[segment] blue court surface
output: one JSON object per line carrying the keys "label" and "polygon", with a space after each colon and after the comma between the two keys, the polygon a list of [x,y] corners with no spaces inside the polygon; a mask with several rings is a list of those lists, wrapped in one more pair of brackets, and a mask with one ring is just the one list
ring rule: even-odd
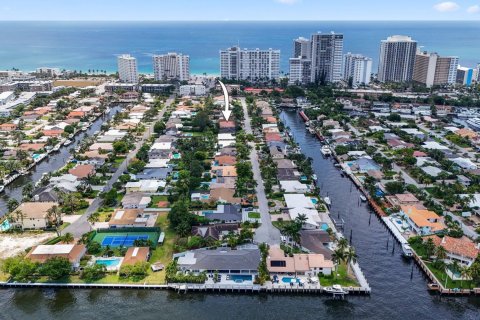
{"label": "blue court surface", "polygon": [[102,240],[101,245],[104,246],[118,247],[119,246],[129,247],[133,246],[135,240],[148,240],[150,236],[146,235],[108,235]]}

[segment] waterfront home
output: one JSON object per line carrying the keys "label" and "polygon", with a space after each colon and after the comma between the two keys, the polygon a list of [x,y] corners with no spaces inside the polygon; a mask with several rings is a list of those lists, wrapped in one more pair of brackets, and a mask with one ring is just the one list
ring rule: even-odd
{"label": "waterfront home", "polygon": [[80,180],[85,179],[95,174],[95,168],[93,165],[89,164],[79,164],[73,168],[68,171],[68,173],[73,175],[80,179]]}
{"label": "waterfront home", "polygon": [[71,192],[68,190],[64,190],[59,188],[52,185],[48,185],[48,186],[41,187],[36,189],[33,194],[33,201],[38,202],[59,202],[61,198],[60,199],[59,191],[67,192]]}
{"label": "waterfront home", "polygon": [[413,194],[409,193],[403,193],[405,194],[400,194],[390,195],[385,197],[388,202],[394,207],[409,206],[414,206],[419,209],[425,209],[423,206],[422,202],[418,199]]}
{"label": "waterfront home", "polygon": [[145,262],[149,260],[150,254],[150,248],[148,247],[129,247],[126,252],[124,257],[122,261],[122,266],[125,265],[134,265],[137,263]]}
{"label": "waterfront home", "polygon": [[276,164],[277,168],[284,169],[293,169],[297,168],[297,167],[293,161],[288,159],[275,159],[272,161]]}
{"label": "waterfront home", "polygon": [[366,173],[371,170],[380,170],[381,168],[373,159],[365,157],[363,157],[353,162],[351,167],[352,171],[357,171],[361,173]]}
{"label": "waterfront home", "polygon": [[44,149],[45,145],[44,143],[22,143],[18,148],[19,150],[28,151],[32,151],[36,152],[40,151]]}
{"label": "waterfront home", "polygon": [[424,241],[431,237],[436,247],[441,246],[446,249],[447,257],[445,262],[452,263],[456,261],[468,267],[470,267],[478,256],[480,252],[479,244],[476,244],[468,238],[464,236],[460,238],[455,238],[448,236],[440,237],[436,235],[425,237]]}
{"label": "waterfront home", "polygon": [[432,166],[425,166],[420,168],[424,173],[432,177],[437,177],[441,172],[442,174],[443,170],[439,168]]}
{"label": "waterfront home", "polygon": [[292,180],[293,181],[298,180],[300,177],[300,173],[295,169],[289,169],[277,168],[277,179],[280,181]]}
{"label": "waterfront home", "polygon": [[397,139],[390,139],[388,140],[387,141],[387,145],[391,147],[392,149],[396,150],[410,148],[414,148],[415,146],[414,144],[405,142],[405,141]]}
{"label": "waterfront home", "polygon": [[288,274],[303,275],[311,277],[321,275],[330,275],[334,267],[332,260],[327,259],[321,254],[293,254],[293,256],[287,255],[284,252],[278,245],[272,245],[269,250],[267,258],[267,265],[268,271],[272,274],[281,274],[286,275]]}
{"label": "waterfront home", "polygon": [[282,180],[280,181],[279,181],[281,189],[286,193],[301,193],[303,194],[309,191],[309,187],[305,184],[304,184],[297,180]]}
{"label": "waterfront home", "polygon": [[323,254],[326,259],[332,259],[332,252],[331,248],[333,241],[329,234],[323,230],[316,229],[312,230],[300,230],[300,244],[303,250],[307,251],[311,253]]}
{"label": "waterfront home", "polygon": [[26,256],[26,258],[31,260],[35,262],[43,263],[50,259],[58,257],[62,257],[68,259],[72,265],[72,269],[77,270],[80,266],[80,261],[82,257],[86,254],[86,246],[82,244],[78,245],[70,244],[57,244],[53,245],[40,245],[32,247],[32,248]]}
{"label": "waterfront home", "polygon": [[154,227],[156,219],[158,215],[154,213],[144,213],[142,209],[116,209],[108,223],[109,227],[112,228],[138,227]]}
{"label": "waterfront home", "polygon": [[285,152],[280,148],[276,146],[272,146],[270,147],[269,148],[269,152],[272,159],[283,159],[285,156]]}
{"label": "waterfront home", "polygon": [[105,151],[110,152],[114,150],[113,145],[112,143],[93,143],[89,148],[90,151]]}
{"label": "waterfront home", "polygon": [[446,227],[441,220],[441,219],[435,212],[428,210],[423,209],[419,209],[414,206],[401,206],[400,214],[404,217],[409,225],[410,229],[419,235],[428,235],[439,232],[445,229]]}
{"label": "waterfront home", "polygon": [[225,203],[240,204],[241,202],[241,198],[235,197],[235,190],[231,189],[223,188],[218,188],[216,189],[211,189],[209,199],[213,201],[221,203]]}
{"label": "waterfront home", "polygon": [[192,227],[192,235],[201,237],[206,240],[211,240],[215,241],[222,240],[226,236],[232,233],[237,234],[239,230],[239,224],[235,223],[221,223],[219,224],[208,225],[200,226],[196,226]]}
{"label": "waterfront home", "polygon": [[23,202],[15,209],[11,215],[11,224],[22,228],[23,229],[44,229],[54,222],[53,217],[49,217],[48,211],[54,206],[58,206],[58,202]]}
{"label": "waterfront home", "polygon": [[123,198],[121,202],[124,209],[145,209],[150,204],[152,200],[150,196],[144,193],[138,192],[134,192],[126,194]]}
{"label": "waterfront home", "polygon": [[81,183],[75,175],[69,174],[65,174],[57,177],[51,177],[49,181],[51,185],[62,189],[70,191],[68,192],[73,192],[77,191],[77,188]]}
{"label": "waterfront home", "polygon": [[136,192],[153,193],[157,192],[159,188],[165,188],[166,184],[166,182],[162,180],[140,180],[142,181],[137,181],[129,182],[125,185],[126,193]]}
{"label": "waterfront home", "polygon": [[218,272],[220,274],[251,275],[254,277],[258,273],[258,269],[261,259],[260,251],[257,246],[252,245],[244,247],[237,247],[235,251],[227,247],[213,248],[204,248],[175,254],[173,258],[178,257],[177,264],[181,271],[195,274],[199,274],[203,272],[212,273]]}

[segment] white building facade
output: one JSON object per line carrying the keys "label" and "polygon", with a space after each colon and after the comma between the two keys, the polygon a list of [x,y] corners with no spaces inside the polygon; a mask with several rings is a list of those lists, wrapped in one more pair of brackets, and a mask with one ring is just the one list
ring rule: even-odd
{"label": "white building facade", "polygon": [[175,53],[169,53],[162,55],[153,55],[153,62],[154,76],[155,80],[171,80],[188,81],[190,77],[190,70],[189,63],[190,59],[188,55],[186,55]]}
{"label": "white building facade", "polygon": [[253,49],[243,49],[237,46],[220,51],[220,68],[221,78],[232,80],[245,80],[249,81],[268,80],[278,80],[280,73],[280,50],[268,49],[269,50]]}
{"label": "white building facade", "polygon": [[133,57],[127,54],[123,54],[125,55],[121,55],[117,58],[118,68],[119,80],[122,82],[133,83],[137,83],[138,81],[138,75],[137,62],[136,58]]}
{"label": "white building facade", "polygon": [[381,41],[379,66],[378,75],[378,80],[381,82],[407,82],[412,80],[416,52],[417,50],[417,41],[411,39],[411,37],[399,35],[395,35]]}
{"label": "white building facade", "polygon": [[337,34],[333,32],[329,33],[316,33],[311,36],[311,76],[310,82],[338,82],[342,80],[343,50],[344,38],[343,34]]}
{"label": "white building facade", "polygon": [[369,85],[372,71],[372,59],[359,54],[347,53],[344,58],[344,69],[343,74],[344,80],[348,82],[351,78],[352,85],[356,86],[357,85],[364,84]]}
{"label": "white building facade", "polygon": [[206,87],[203,85],[196,84],[194,85],[181,85],[179,91],[181,96],[202,96],[206,94]]}

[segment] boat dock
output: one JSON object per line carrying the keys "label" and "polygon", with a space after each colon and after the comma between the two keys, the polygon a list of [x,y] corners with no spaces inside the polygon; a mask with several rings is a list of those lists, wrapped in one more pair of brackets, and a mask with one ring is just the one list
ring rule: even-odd
{"label": "boat dock", "polygon": [[[180,293],[195,292],[214,292],[237,293],[288,293],[311,294],[328,294],[323,287],[318,284],[305,284],[301,286],[297,284],[292,286],[285,284],[273,284],[270,282],[264,285],[216,284],[146,284],[105,284],[83,283],[36,283],[0,282],[0,288],[6,289],[31,288],[47,288],[58,289],[62,288],[69,289],[113,289],[160,290],[172,290]],[[369,287],[345,287],[344,290],[350,294],[361,295],[368,295],[372,292]]]}

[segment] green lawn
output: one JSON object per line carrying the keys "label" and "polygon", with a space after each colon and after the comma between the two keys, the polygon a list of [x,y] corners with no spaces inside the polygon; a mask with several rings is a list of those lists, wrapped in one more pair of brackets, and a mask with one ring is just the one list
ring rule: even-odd
{"label": "green lawn", "polygon": [[335,284],[338,284],[344,287],[358,287],[359,284],[354,277],[350,268],[350,274],[347,274],[347,268],[345,264],[342,264],[337,267],[337,270],[332,271],[332,276],[319,276],[320,284],[325,287],[326,286],[331,286]]}
{"label": "green lawn", "polygon": [[158,208],[157,203],[161,201],[168,201],[168,196],[164,195],[155,195],[150,198],[152,198],[151,207],[154,208]]}
{"label": "green lawn", "polygon": [[254,219],[260,219],[260,213],[258,212],[249,212],[248,215],[249,218]]}
{"label": "green lawn", "polygon": [[441,281],[442,286],[445,286],[445,281],[448,276],[447,283],[446,288],[449,289],[459,288],[466,289],[470,289],[472,285],[471,281],[463,281],[453,280],[449,277],[444,270],[435,269],[431,262],[425,262],[428,268],[429,268],[439,281]]}

